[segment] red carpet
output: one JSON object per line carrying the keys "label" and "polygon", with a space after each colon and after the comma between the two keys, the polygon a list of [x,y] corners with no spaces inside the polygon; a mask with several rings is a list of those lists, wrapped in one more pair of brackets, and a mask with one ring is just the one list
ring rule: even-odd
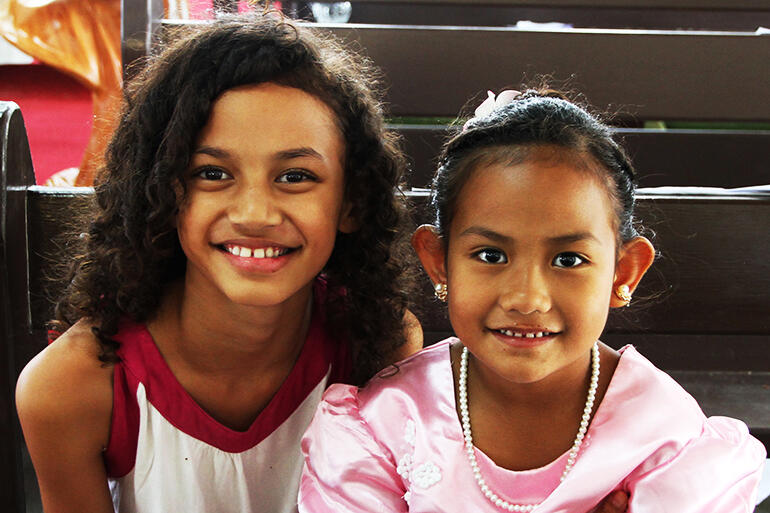
{"label": "red carpet", "polygon": [[37,183],[41,184],[53,173],[69,167],[78,167],[90,135],[91,125],[91,100],[89,91],[74,79],[48,66],[36,64],[28,65],[0,65],[0,99],[13,101],[20,106],[25,121]]}

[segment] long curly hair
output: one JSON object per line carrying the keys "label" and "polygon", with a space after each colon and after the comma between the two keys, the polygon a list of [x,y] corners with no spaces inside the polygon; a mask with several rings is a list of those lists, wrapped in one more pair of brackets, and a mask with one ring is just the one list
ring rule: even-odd
{"label": "long curly hair", "polygon": [[326,310],[335,329],[347,334],[353,355],[352,383],[359,384],[379,370],[397,347],[404,343],[404,316],[411,293],[411,256],[407,238],[411,225],[400,189],[406,165],[395,135],[386,130],[377,83],[378,72],[365,59],[347,50],[332,37],[297,25],[275,13],[244,17],[230,17],[172,34],[173,41],[127,84],[119,125],[108,148],[105,168],[97,178],[93,211],[88,213],[88,226],[68,272],[68,286],[56,305],[54,326],[62,331],[81,318],[90,318],[101,347],[101,360],[106,363],[119,361],[115,339],[120,319],[126,316],[140,323],[150,319],[158,307],[164,287],[184,274],[186,261],[174,225],[180,203],[175,188],[188,165],[198,134],[207,122],[212,105],[223,92],[238,86],[270,82],[299,89],[324,101],[336,115],[346,144],[345,167],[345,193],[360,229],[351,234],[338,234],[332,254],[323,271],[332,293]]}

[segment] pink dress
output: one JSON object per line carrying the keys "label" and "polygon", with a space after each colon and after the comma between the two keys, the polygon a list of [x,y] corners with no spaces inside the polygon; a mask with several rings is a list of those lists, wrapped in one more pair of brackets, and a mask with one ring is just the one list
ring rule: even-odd
{"label": "pink dress", "polygon": [[[622,489],[631,493],[629,513],[727,513],[752,512],[766,451],[739,420],[722,417],[706,418],[695,401],[675,381],[644,358],[630,345],[622,350],[622,356],[604,398],[593,419],[575,465],[565,481],[559,484],[567,453],[545,467],[526,471],[504,470],[476,448],[476,458],[489,487],[511,503],[542,503],[534,512],[572,513],[589,512],[612,491]],[[337,384],[328,389],[301,444],[305,459],[299,496],[299,511],[311,513],[334,512],[497,512],[504,511],[489,502],[477,486],[464,450],[461,426],[456,412],[449,346],[454,338],[426,349],[400,363],[397,374],[386,368],[363,389]]]}

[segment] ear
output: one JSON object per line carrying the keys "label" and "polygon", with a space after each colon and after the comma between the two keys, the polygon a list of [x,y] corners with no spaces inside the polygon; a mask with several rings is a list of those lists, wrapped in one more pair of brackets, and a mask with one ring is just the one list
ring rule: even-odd
{"label": "ear", "polygon": [[360,228],[360,223],[356,215],[354,215],[352,202],[346,200],[343,204],[338,226],[338,230],[343,233],[352,233],[356,231]]}
{"label": "ear", "polygon": [[425,270],[434,284],[441,283],[447,283],[446,265],[445,258],[445,247],[443,239],[439,236],[437,228],[431,225],[421,225],[412,236],[411,242]]}
{"label": "ear", "polygon": [[610,307],[617,307],[627,306],[628,302],[618,297],[615,292],[620,286],[624,285],[628,286],[630,292],[633,293],[645,273],[652,263],[655,257],[655,250],[649,240],[640,236],[638,236],[623,244],[620,250],[619,256],[615,269],[615,275],[613,285],[613,292],[611,296]]}

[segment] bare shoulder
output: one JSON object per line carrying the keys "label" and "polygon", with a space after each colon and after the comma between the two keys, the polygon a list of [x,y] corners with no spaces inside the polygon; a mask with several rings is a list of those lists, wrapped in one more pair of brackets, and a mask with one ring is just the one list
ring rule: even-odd
{"label": "bare shoulder", "polygon": [[599,342],[600,356],[601,366],[607,369],[612,369],[613,372],[619,361],[621,356],[619,352],[610,346],[601,341]]}
{"label": "bare shoulder", "polygon": [[410,356],[423,348],[423,333],[421,324],[415,315],[410,311],[406,309],[403,321],[405,337],[406,340],[404,344],[397,348],[391,361],[395,362],[399,361]]}
{"label": "bare shoulder", "polygon": [[84,321],[80,321],[37,355],[26,365],[19,377],[16,388],[17,407],[22,424],[45,422],[64,422],[68,419],[89,419],[90,421],[109,420],[112,406],[112,366],[105,366],[98,358],[100,347],[96,338],[91,331],[91,325]]}
{"label": "bare shoulder", "polygon": [[112,508],[102,454],[108,443],[112,408],[112,366],[105,366],[98,358],[100,347],[87,322],[81,321],[67,331],[29,362],[19,377],[16,388],[17,409],[27,447],[37,475],[44,510],[64,512],[92,512],[107,513]]}

